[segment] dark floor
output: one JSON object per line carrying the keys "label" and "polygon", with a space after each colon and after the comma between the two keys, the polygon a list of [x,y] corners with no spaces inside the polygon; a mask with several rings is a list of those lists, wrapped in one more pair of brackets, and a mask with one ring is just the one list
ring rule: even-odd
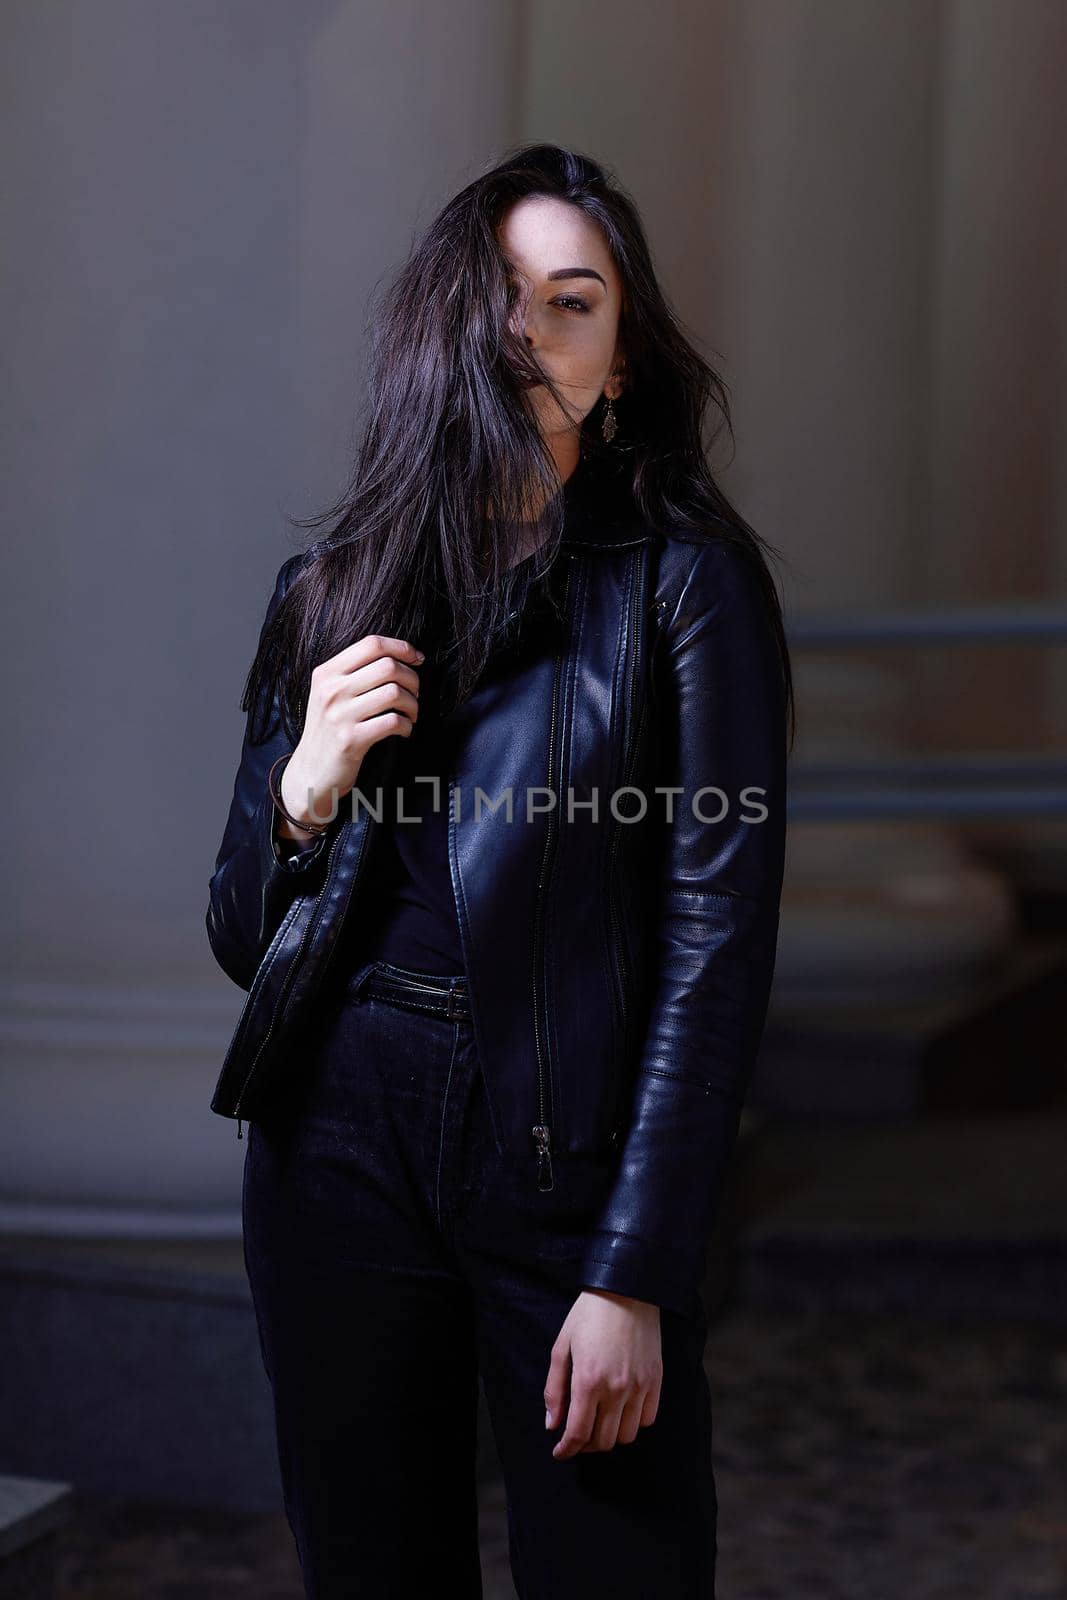
{"label": "dark floor", "polygon": [[[930,1321],[896,1315],[788,1314],[750,1309],[734,1311],[713,1326],[706,1350],[715,1411],[715,1452],[720,1505],[719,1600],[1016,1600],[1063,1600],[1067,1595],[1067,1330],[1043,1324]],[[289,1533],[284,1521],[83,1501],[67,1530],[58,1600],[303,1600]],[[483,1494],[483,1556],[487,1600],[511,1600],[502,1489],[489,1485]]]}

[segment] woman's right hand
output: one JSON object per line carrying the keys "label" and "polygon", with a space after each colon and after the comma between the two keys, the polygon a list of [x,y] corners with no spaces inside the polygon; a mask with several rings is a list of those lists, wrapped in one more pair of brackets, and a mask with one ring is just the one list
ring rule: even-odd
{"label": "woman's right hand", "polygon": [[[336,787],[339,801],[355,787],[363,759],[372,745],[392,735],[410,736],[418,714],[419,678],[414,666],[426,657],[407,641],[374,634],[363,637],[313,669],[302,735],[283,771],[280,787],[281,802],[294,817],[314,823],[327,821],[333,808],[332,790]],[[283,818],[278,819],[279,829],[290,832]]]}

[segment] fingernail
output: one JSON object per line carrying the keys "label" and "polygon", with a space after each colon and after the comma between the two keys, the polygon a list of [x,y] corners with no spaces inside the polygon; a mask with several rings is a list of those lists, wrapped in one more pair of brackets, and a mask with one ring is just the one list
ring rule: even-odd
{"label": "fingernail", "polygon": [[545,1416],[545,1424],[546,1428],[550,1428],[552,1424],[552,1414],[550,1410],[546,1409]]}
{"label": "fingernail", "polygon": [[425,653],[420,650],[416,650],[416,659],[421,662],[425,660]]}

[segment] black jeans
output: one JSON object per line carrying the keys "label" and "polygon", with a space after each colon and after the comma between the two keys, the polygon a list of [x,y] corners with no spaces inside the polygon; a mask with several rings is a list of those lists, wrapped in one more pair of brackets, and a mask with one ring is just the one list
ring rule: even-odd
{"label": "black jeans", "polygon": [[565,1600],[601,1595],[706,1600],[714,1594],[717,1507],[711,1456],[711,1401],[702,1359],[708,1324],[661,1309],[663,1381],[657,1418],[633,1442],[556,1461],[550,1453],[563,1428],[545,1429],[543,1395],[553,1343],[578,1294],[583,1243],[611,1177],[610,1159],[559,1156],[552,1191],[537,1190],[534,1142],[528,1167],[501,1152],[489,1113],[462,979],[418,974],[384,963],[364,962],[318,1023],[292,1073],[301,1086],[291,1108],[248,1127],[243,1200],[245,1259],[274,1406],[285,1504],[309,1598],[481,1596],[475,1463],[478,1373],[482,1378],[507,1494],[510,1561],[520,1600]]}

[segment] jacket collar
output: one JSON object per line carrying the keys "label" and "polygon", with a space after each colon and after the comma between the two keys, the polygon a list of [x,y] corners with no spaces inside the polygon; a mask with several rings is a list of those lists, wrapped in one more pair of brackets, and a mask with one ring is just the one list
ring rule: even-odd
{"label": "jacket collar", "polygon": [[653,534],[641,517],[632,495],[628,458],[601,446],[594,446],[583,440],[578,464],[562,487],[564,523],[560,542],[562,546],[602,550],[628,549],[650,540]]}

